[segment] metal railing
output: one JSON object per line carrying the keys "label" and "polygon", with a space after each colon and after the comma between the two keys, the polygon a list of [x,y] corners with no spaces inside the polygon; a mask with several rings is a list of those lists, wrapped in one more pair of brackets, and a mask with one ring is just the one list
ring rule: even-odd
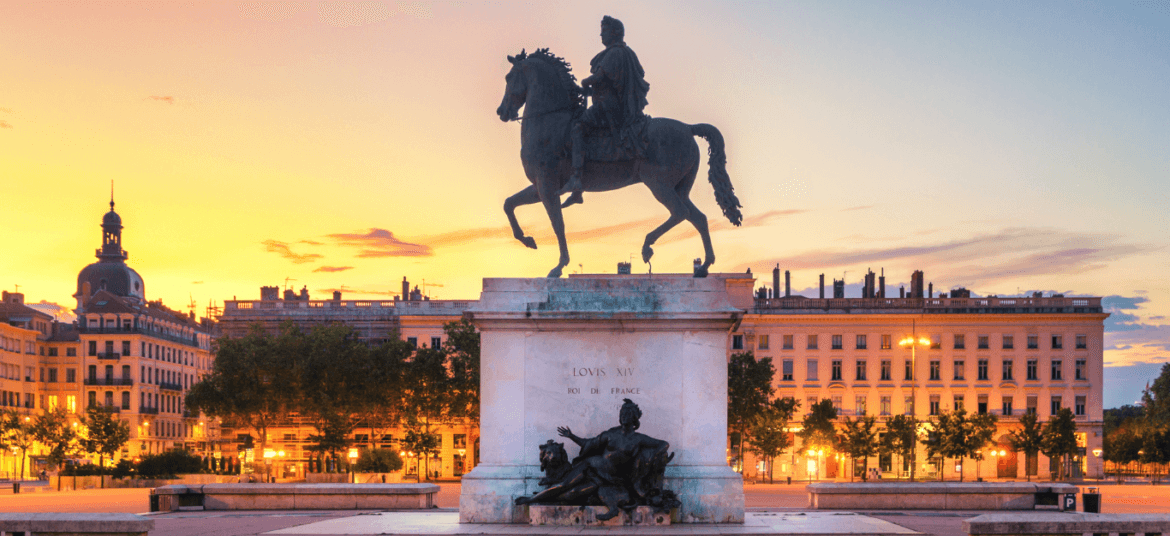
{"label": "metal railing", "polygon": [[96,357],[100,360],[120,360],[121,354],[119,353],[114,353],[98,353]]}
{"label": "metal railing", "polygon": [[104,378],[89,377],[84,380],[84,385],[99,386],[129,386],[133,385],[133,380],[130,378],[114,378],[110,377]]}
{"label": "metal railing", "polygon": [[157,385],[159,385],[160,389],[166,390],[179,391],[183,390],[183,385],[176,383],[165,382],[161,382]]}

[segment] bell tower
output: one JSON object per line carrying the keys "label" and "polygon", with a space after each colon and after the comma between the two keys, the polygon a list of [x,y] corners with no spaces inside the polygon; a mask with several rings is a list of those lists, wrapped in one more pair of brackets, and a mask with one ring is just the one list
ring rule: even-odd
{"label": "bell tower", "polygon": [[103,218],[102,224],[103,234],[102,247],[96,252],[96,256],[104,262],[124,262],[128,256],[121,246],[121,231],[123,227],[121,221],[120,216],[114,210],[115,205],[111,191],[110,210]]}

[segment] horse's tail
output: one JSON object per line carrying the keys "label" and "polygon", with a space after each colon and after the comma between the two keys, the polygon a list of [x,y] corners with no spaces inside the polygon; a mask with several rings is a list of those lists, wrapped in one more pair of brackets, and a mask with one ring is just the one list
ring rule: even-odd
{"label": "horse's tail", "polygon": [[708,180],[713,185],[717,203],[731,223],[737,226],[742,224],[742,216],[739,209],[741,205],[735,194],[728,174],[726,170],[726,155],[724,149],[724,141],[722,135],[714,126],[707,124],[696,124],[690,126],[691,134],[704,138],[709,146],[709,167]]}

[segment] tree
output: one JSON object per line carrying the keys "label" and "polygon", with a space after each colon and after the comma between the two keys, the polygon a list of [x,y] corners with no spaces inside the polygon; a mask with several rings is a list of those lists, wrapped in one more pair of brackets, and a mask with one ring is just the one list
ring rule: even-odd
{"label": "tree", "polygon": [[453,391],[451,405],[452,416],[467,419],[469,423],[478,427],[480,408],[480,356],[481,338],[479,333],[471,323],[464,318],[458,321],[446,323],[444,327],[446,338],[442,349],[446,353],[450,366]]}
{"label": "tree", "polygon": [[978,478],[980,463],[985,457],[983,451],[987,444],[993,441],[995,431],[998,420],[997,416],[987,413],[975,414],[969,419],[971,430],[969,436],[969,442],[967,456],[977,460],[977,469],[976,478]]}
{"label": "tree", "polygon": [[739,455],[741,475],[744,473],[743,454],[749,428],[754,419],[763,412],[774,390],[772,383],[775,371],[770,358],[755,359],[751,351],[733,354],[728,364],[728,423],[739,435]]}
{"label": "tree", "polygon": [[355,465],[355,472],[372,473],[387,473],[397,471],[403,468],[403,463],[397,452],[389,449],[364,449],[360,451],[359,456]]}
{"label": "tree", "polygon": [[315,325],[309,332],[296,331],[289,337],[297,337],[292,345],[298,353],[300,377],[295,381],[302,392],[291,409],[309,419],[317,433],[309,438],[316,442],[318,452],[328,452],[336,463],[337,451],[348,447],[359,416],[367,402],[365,398],[370,376],[383,376],[374,370],[369,346],[360,341],[355,328],[342,324]]}
{"label": "tree", "polygon": [[[849,455],[851,460],[851,482],[856,472],[857,461],[860,457],[866,463],[868,457],[877,455],[879,445],[876,427],[876,416],[860,416],[852,420],[847,417],[843,420],[842,432],[840,438],[840,444],[843,452]],[[863,479],[868,478],[863,475]]]}
{"label": "tree", "polygon": [[448,366],[447,355],[443,350],[423,347],[417,350],[405,367],[404,388],[407,438],[414,438],[416,448],[411,449],[423,456],[421,471],[427,471],[430,454],[439,448],[436,440],[432,447],[431,438],[437,439],[431,431],[432,427],[449,421],[452,415],[452,404],[456,399]]}
{"label": "tree", "polygon": [[372,441],[377,441],[391,428],[402,420],[404,368],[414,350],[409,343],[397,337],[391,337],[388,341],[364,354],[370,362],[363,368],[368,371],[361,380],[360,393],[357,409],[359,421],[365,422],[370,431]]}
{"label": "tree", "polygon": [[258,323],[242,338],[223,338],[216,341],[216,356],[212,372],[193,385],[186,396],[186,404],[189,409],[242,424],[256,432],[259,438],[261,453],[266,449],[269,428],[285,418],[296,405],[301,364],[300,359],[301,332],[290,321],[282,325],[277,336],[268,335]]}
{"label": "tree", "polygon": [[19,473],[23,479],[25,473],[25,468],[28,451],[35,443],[31,418],[20,414],[14,410],[1,410],[0,415],[0,449],[15,448],[21,450],[21,457]]}
{"label": "tree", "polygon": [[787,430],[789,422],[800,405],[799,401],[789,397],[772,400],[765,408],[753,421],[751,425],[751,450],[755,455],[768,461],[768,467],[769,483],[773,482],[773,471],[774,459],[784,451],[792,446],[792,440],[790,434]]}
{"label": "tree", "polygon": [[[944,412],[937,416],[933,422],[933,429],[925,442],[927,452],[930,457],[941,457],[944,461],[949,458],[960,460],[970,453],[970,437],[972,430],[966,411],[961,409],[951,412]],[[960,482],[965,477],[960,469]],[[943,471],[939,472],[939,480],[943,479]]]}
{"label": "tree", "polygon": [[816,449],[818,452],[825,449],[833,449],[837,442],[837,436],[834,422],[837,417],[837,410],[829,399],[824,399],[810,407],[810,412],[803,417],[802,424],[802,430],[797,434],[802,440],[802,445],[811,449]]}
{"label": "tree", "polygon": [[46,458],[51,466],[60,466],[65,459],[79,450],[77,430],[71,420],[70,415],[63,407],[52,410],[48,410],[32,421],[32,434],[35,440],[48,448],[49,452]]}
{"label": "tree", "polygon": [[1074,416],[1069,408],[1061,408],[1057,414],[1050,417],[1049,422],[1044,426],[1040,444],[1040,452],[1050,458],[1060,458],[1059,471],[1059,479],[1066,478],[1066,465],[1077,451],[1076,436],[1076,425]]}
{"label": "tree", "polygon": [[129,424],[116,417],[107,407],[95,405],[88,408],[84,423],[87,431],[86,438],[82,442],[85,452],[99,455],[99,468],[105,469],[104,461],[106,456],[112,457],[129,440],[130,434]]}
{"label": "tree", "polygon": [[412,423],[408,419],[408,425],[413,424],[405,433],[402,443],[403,448],[411,452],[416,453],[418,457],[422,462],[421,466],[416,466],[416,477],[420,480],[423,478],[429,478],[429,475],[424,476],[423,473],[429,469],[426,461],[432,453],[439,449],[441,438],[436,434],[430,433],[427,428],[419,426],[417,422]]}
{"label": "tree", "polygon": [[882,439],[882,450],[889,454],[897,454],[904,460],[909,460],[910,474],[910,479],[913,483],[915,476],[916,462],[914,458],[918,441],[918,431],[921,423],[912,415],[896,415],[886,423],[887,432]]}
{"label": "tree", "polygon": [[1031,474],[1028,465],[1029,461],[1040,451],[1043,438],[1043,427],[1039,422],[1036,412],[1024,412],[1020,419],[1020,428],[1011,430],[1008,435],[1009,443],[1014,451],[1025,453],[1025,472],[1029,482]]}
{"label": "tree", "polygon": [[1156,425],[1170,425],[1170,363],[1164,363],[1159,375],[1142,394],[1142,403],[1147,419]]}

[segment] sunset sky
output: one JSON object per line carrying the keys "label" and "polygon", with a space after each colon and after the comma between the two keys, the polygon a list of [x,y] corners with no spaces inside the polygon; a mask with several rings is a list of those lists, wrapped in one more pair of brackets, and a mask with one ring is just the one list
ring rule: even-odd
{"label": "sunset sky", "polygon": [[[939,291],[961,286],[981,295],[1040,291],[1103,296],[1114,315],[1106,326],[1106,408],[1133,401],[1156,366],[1170,358],[1170,187],[1170,1],[1137,0],[1126,2],[660,2],[486,3],[369,2],[0,2],[0,178],[5,226],[0,287],[71,307],[77,272],[93,261],[112,180],[130,265],[145,277],[147,296],[176,308],[258,297],[261,285],[307,286],[315,298],[341,288],[348,298],[393,296],[405,275],[434,298],[476,298],[482,277],[539,277],[556,264],[557,252],[546,215],[535,205],[517,213],[541,247],[533,252],[512,239],[502,208],[503,199],[528,185],[519,160],[519,126],[496,117],[511,54],[544,46],[573,63],[580,79],[601,46],[597,24],[605,14],[621,19],[651,83],[647,114],[718,126],[727,142],[729,174],[744,207],[745,227],[733,228],[721,217],[703,171],[691,196],[712,221],[718,271],[790,269],[796,289],[812,288],[820,272],[856,286],[866,269],[882,269],[894,290],[920,268]],[[572,259],[568,272],[613,272],[617,262],[633,259],[635,273],[648,271],[637,255],[644,236],[668,216],[644,186],[593,195],[566,213]],[[692,229],[683,223],[657,245],[654,272],[686,272],[703,250]]]}

